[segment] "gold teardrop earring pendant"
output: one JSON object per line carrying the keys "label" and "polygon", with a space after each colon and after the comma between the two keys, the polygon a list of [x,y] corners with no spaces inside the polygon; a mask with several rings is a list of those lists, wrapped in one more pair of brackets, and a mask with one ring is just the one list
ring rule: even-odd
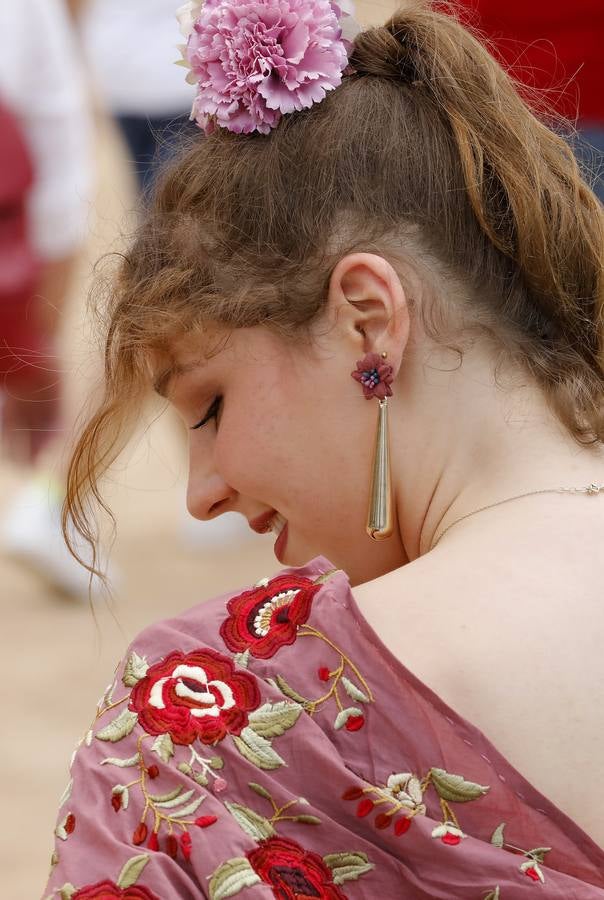
{"label": "gold teardrop earring pendant", "polygon": [[368,535],[375,541],[382,541],[392,536],[394,528],[393,515],[393,499],[390,458],[388,418],[388,397],[392,396],[391,384],[393,380],[393,371],[391,366],[385,363],[387,352],[379,353],[368,353],[363,359],[358,361],[356,370],[351,373],[352,377],[362,385],[365,399],[378,399],[379,405],[376,435],[373,458],[366,529]]}

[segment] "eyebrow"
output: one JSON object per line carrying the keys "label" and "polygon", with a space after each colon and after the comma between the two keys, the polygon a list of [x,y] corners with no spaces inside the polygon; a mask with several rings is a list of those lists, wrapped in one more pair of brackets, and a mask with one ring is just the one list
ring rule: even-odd
{"label": "eyebrow", "polygon": [[200,361],[196,361],[183,365],[174,364],[159,375],[154,381],[153,387],[155,392],[161,396],[167,399],[170,382],[175,378],[179,377],[192,371],[201,365]]}

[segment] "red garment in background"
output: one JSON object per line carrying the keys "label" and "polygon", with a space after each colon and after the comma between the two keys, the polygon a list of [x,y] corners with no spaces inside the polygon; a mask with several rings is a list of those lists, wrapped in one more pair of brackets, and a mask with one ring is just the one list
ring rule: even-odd
{"label": "red garment in background", "polygon": [[494,44],[504,61],[516,77],[527,84],[546,91],[545,104],[554,111],[573,119],[596,123],[604,122],[603,73],[602,55],[604,44],[604,0],[495,0],[465,0],[465,6],[477,14],[476,25]]}
{"label": "red garment in background", "polygon": [[0,376],[19,371],[21,379],[25,374],[24,366],[20,365],[17,356],[22,353],[28,356],[41,350],[41,340],[39,330],[36,326],[33,299],[35,295],[39,269],[34,250],[29,241],[26,204],[34,179],[34,172],[29,152],[17,120],[8,108],[0,102]]}
{"label": "red garment in background", "polygon": [[7,107],[0,102],[0,397],[2,401],[0,408],[1,430],[16,457],[33,462],[58,424],[60,412],[60,391],[52,340],[41,322],[39,290],[41,266],[29,237],[28,201],[35,175],[28,148],[17,119]]}

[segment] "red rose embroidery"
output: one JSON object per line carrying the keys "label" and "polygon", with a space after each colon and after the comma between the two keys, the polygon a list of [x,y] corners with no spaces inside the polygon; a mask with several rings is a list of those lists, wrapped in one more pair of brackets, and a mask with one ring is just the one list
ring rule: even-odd
{"label": "red rose embroidery", "polygon": [[333,882],[332,873],[321,857],[316,853],[308,851],[291,839],[275,837],[261,842],[257,849],[246,854],[251,866],[261,879],[272,887],[274,896],[282,900],[295,900],[306,897],[321,900],[346,900],[346,896]]}
{"label": "red rose embroidery", "polygon": [[306,622],[310,614],[314,595],[322,588],[303,576],[284,575],[270,580],[267,584],[258,586],[231,599],[227,604],[229,615],[220,628],[220,635],[231,652],[243,652],[248,648],[253,656],[262,659],[269,659],[284,645],[295,643],[298,627]]}
{"label": "red rose embroidery", "polygon": [[119,887],[114,883],[110,881],[105,881],[92,885],[86,886],[76,891],[71,900],[158,900],[155,894],[145,887],[136,885],[123,889]]}
{"label": "red rose embroidery", "polygon": [[248,673],[236,671],[230,659],[209,648],[203,648],[187,654],[175,651],[162,661],[150,667],[145,676],[133,688],[129,704],[131,710],[137,712],[141,726],[150,735],[169,733],[176,744],[189,745],[197,738],[204,744],[214,744],[220,741],[229,733],[238,735],[248,723],[248,713],[260,706],[261,696],[256,680]]}

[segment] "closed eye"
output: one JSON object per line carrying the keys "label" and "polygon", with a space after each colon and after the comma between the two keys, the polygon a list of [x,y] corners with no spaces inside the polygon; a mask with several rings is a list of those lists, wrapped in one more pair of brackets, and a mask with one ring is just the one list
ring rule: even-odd
{"label": "closed eye", "polygon": [[206,424],[213,419],[217,419],[222,403],[222,396],[217,396],[212,403],[202,420],[191,428],[191,430],[196,430],[201,428]]}

